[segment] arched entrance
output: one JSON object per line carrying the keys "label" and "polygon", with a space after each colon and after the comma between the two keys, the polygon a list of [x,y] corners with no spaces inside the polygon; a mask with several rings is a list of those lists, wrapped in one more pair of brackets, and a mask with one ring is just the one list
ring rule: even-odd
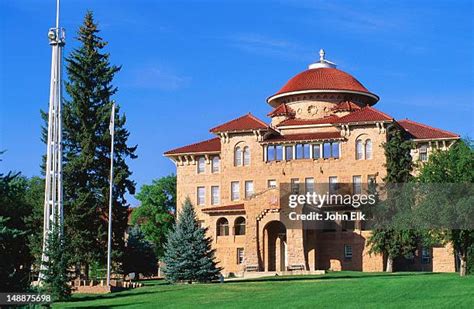
{"label": "arched entrance", "polygon": [[282,271],[286,270],[287,266],[287,249],[286,228],[284,224],[279,221],[271,221],[266,225],[264,229],[265,243],[265,271]]}

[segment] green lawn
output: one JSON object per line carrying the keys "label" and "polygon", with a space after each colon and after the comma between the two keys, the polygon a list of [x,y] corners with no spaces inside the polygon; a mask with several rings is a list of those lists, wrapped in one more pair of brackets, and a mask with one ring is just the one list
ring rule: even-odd
{"label": "green lawn", "polygon": [[391,274],[379,273],[335,272],[317,276],[287,276],[264,278],[246,281],[227,282],[223,284],[168,285],[161,281],[147,281],[144,287],[106,295],[75,295],[71,302],[55,304],[56,308],[69,307],[84,307],[93,308],[108,307],[163,308],[313,308],[434,308],[474,308],[474,276],[461,278],[456,274],[414,273],[397,273]]}

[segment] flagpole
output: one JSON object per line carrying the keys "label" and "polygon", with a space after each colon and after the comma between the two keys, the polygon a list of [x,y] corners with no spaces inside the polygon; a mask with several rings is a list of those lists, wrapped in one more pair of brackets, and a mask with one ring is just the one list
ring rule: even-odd
{"label": "flagpole", "polygon": [[114,151],[114,133],[115,111],[115,103],[113,103],[112,108],[109,128],[111,137],[111,142],[110,165],[110,169],[109,192],[109,198],[108,221],[108,240],[107,263],[107,286],[111,287],[110,286],[111,259],[111,253],[112,231],[112,209],[113,187],[113,173]]}

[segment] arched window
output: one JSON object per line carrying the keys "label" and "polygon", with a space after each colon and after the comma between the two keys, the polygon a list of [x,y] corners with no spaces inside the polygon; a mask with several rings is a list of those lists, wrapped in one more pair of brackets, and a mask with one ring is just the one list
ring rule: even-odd
{"label": "arched window", "polygon": [[225,218],[219,218],[217,222],[217,236],[228,236],[229,234],[229,224],[227,219]]}
{"label": "arched window", "polygon": [[234,151],[234,165],[237,166],[241,166],[242,164],[242,149],[240,147],[236,147]]}
{"label": "arched window", "polygon": [[367,139],[365,143],[365,158],[366,160],[371,159],[372,159],[372,143],[370,139]]}
{"label": "arched window", "polygon": [[219,156],[214,156],[212,159],[212,165],[211,169],[212,173],[218,173],[220,168],[220,160]]}
{"label": "arched window", "polygon": [[248,146],[245,146],[243,150],[243,164],[244,166],[248,166],[250,163],[250,150]]}
{"label": "arched window", "polygon": [[197,173],[204,173],[205,171],[205,157],[199,157],[197,167]]}
{"label": "arched window", "polygon": [[239,217],[235,220],[234,225],[235,235],[245,235],[246,223],[245,218],[243,217]]}
{"label": "arched window", "polygon": [[356,160],[362,160],[363,158],[363,145],[362,140],[358,139],[356,141]]}

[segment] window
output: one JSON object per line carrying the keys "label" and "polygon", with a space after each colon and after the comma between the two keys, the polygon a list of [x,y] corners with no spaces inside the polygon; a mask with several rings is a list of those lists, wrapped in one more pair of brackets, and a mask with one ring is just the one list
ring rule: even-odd
{"label": "window", "polygon": [[336,192],[338,188],[338,180],[336,176],[332,176],[330,177],[329,178],[329,193],[332,194],[336,193]]}
{"label": "window", "polygon": [[212,159],[211,165],[212,165],[211,169],[212,173],[218,173],[220,169],[220,158],[218,156],[214,156]]}
{"label": "window", "polygon": [[305,192],[308,193],[313,193],[314,191],[314,178],[306,178],[305,181]]}
{"label": "window", "polygon": [[242,164],[242,149],[240,147],[236,147],[234,151],[234,166],[241,166]]}
{"label": "window", "polygon": [[267,187],[270,188],[275,188],[277,187],[277,183],[276,180],[272,179],[270,180],[268,180],[267,183]]}
{"label": "window", "polygon": [[297,178],[292,178],[291,181],[291,190],[292,194],[299,194],[299,179]]}
{"label": "window", "polygon": [[244,260],[244,248],[237,248],[237,264],[243,264]]}
{"label": "window", "polygon": [[271,161],[275,161],[276,159],[276,155],[275,146],[273,145],[268,145],[267,148],[267,162]]}
{"label": "window", "polygon": [[239,200],[240,198],[240,186],[238,181],[234,181],[236,182],[231,182],[231,199],[232,201]]}
{"label": "window", "polygon": [[205,158],[203,157],[199,157],[197,167],[197,171],[198,175],[200,173],[204,173],[205,171]]}
{"label": "window", "polygon": [[217,222],[217,236],[228,236],[229,234],[229,227],[228,220],[225,218],[219,218]]}
{"label": "window", "polygon": [[219,204],[220,200],[220,193],[219,186],[211,186],[211,203],[212,205],[216,205]]}
{"label": "window", "polygon": [[366,139],[365,146],[365,159],[367,160],[372,159],[372,143],[370,139],[368,139],[367,141]]}
{"label": "window", "polygon": [[337,142],[335,142],[331,144],[332,149],[331,150],[331,155],[332,157],[337,159],[338,157],[339,159],[339,143]]}
{"label": "window", "polygon": [[321,156],[321,145],[319,144],[314,144],[313,147],[313,158],[315,159],[319,159]]}
{"label": "window", "polygon": [[353,194],[360,194],[362,193],[362,189],[361,176],[353,176]]}
{"label": "window", "polygon": [[296,147],[296,159],[306,159],[310,158],[310,145],[308,144],[297,144]]}
{"label": "window", "polygon": [[252,197],[254,193],[254,188],[253,181],[245,181],[245,198],[248,199]]}
{"label": "window", "polygon": [[352,259],[353,252],[352,251],[352,246],[350,245],[344,245],[344,258],[347,259]]}
{"label": "window", "polygon": [[275,149],[276,160],[279,161],[283,160],[283,147],[281,145],[277,145]]}
{"label": "window", "polygon": [[339,153],[339,143],[337,142],[329,143],[331,142],[327,142],[323,144],[323,158],[327,159],[328,158],[339,158],[340,154]]}
{"label": "window", "polygon": [[285,146],[286,161],[287,160],[292,160],[293,158],[293,146]]}
{"label": "window", "polygon": [[422,248],[421,253],[421,260],[422,264],[429,264],[431,260],[430,250],[427,248]]}
{"label": "window", "polygon": [[356,160],[362,160],[363,158],[363,145],[362,140],[358,139],[356,142]]}
{"label": "window", "polygon": [[245,148],[244,146],[243,153],[243,165],[246,166],[250,165],[250,150],[248,146],[246,146]]}
{"label": "window", "polygon": [[197,187],[197,205],[204,205],[205,203],[205,187]]}
{"label": "window", "polygon": [[421,145],[419,151],[419,160],[425,162],[428,160],[427,151],[427,145]]}
{"label": "window", "polygon": [[234,227],[235,231],[234,232],[235,235],[245,235],[246,230],[246,221],[244,217],[239,217],[235,220]]}
{"label": "window", "polygon": [[205,221],[203,220],[198,220],[198,224],[199,228],[205,228]]}

